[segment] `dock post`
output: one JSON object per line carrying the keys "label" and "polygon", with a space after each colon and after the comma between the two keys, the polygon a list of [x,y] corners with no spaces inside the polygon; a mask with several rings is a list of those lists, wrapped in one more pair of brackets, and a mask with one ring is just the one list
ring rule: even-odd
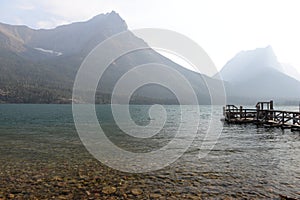
{"label": "dock post", "polygon": [[256,107],[256,120],[258,123],[259,119],[259,116],[260,104],[257,104]]}
{"label": "dock post", "polygon": [[[274,120],[274,112],[270,111],[272,112],[270,113],[269,118],[270,120]],[[274,110],[274,106],[273,108],[274,104],[273,106],[273,100],[271,100],[270,103],[270,110]]]}
{"label": "dock post", "polygon": [[293,124],[292,122],[293,126],[296,124],[296,115],[297,114],[293,113]]}
{"label": "dock post", "polygon": [[285,114],[283,110],[282,112],[282,120],[281,124],[282,122],[281,126],[283,129],[284,125],[285,119]]}
{"label": "dock post", "polygon": [[240,119],[242,119],[243,115],[242,117],[243,113],[243,106],[240,106]]}
{"label": "dock post", "polygon": [[270,103],[270,110],[273,110],[273,100],[271,100]]}

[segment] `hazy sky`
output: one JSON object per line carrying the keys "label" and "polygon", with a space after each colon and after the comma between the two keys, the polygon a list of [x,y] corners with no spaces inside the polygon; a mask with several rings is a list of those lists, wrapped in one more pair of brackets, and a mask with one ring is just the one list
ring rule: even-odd
{"label": "hazy sky", "polygon": [[180,0],[71,0],[0,0],[0,21],[5,23],[16,24],[24,24],[34,28],[51,28],[61,24],[65,24],[76,21],[83,21],[101,13],[105,13],[115,10],[127,23],[130,29],[139,28],[164,28],[179,32],[189,37],[198,43],[209,55],[219,69],[230,59],[237,53],[242,50],[247,50],[271,45],[278,57],[279,61],[292,64],[300,70],[300,56],[298,56],[300,44],[300,2],[297,0],[283,0],[279,1],[273,0],[191,0],[184,1]]}

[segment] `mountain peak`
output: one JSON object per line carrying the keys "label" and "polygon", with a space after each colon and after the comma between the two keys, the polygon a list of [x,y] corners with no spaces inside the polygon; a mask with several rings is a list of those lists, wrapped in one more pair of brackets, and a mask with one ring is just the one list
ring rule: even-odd
{"label": "mountain peak", "polygon": [[122,18],[120,16],[116,11],[112,10],[110,13],[106,13],[111,16],[116,16],[120,18]]}
{"label": "mountain peak", "polygon": [[252,50],[243,50],[238,53],[237,56],[241,55],[250,54],[257,54],[255,55],[264,54],[268,54],[276,57],[275,53],[274,52],[273,47],[270,45],[269,45],[265,47],[256,48]]}
{"label": "mountain peak", "polygon": [[264,53],[262,52],[267,53],[273,55],[276,57],[275,53],[274,52],[273,47],[270,45],[268,45],[268,46],[260,48],[258,48],[252,51],[257,51],[261,53]]}
{"label": "mountain peak", "polygon": [[263,49],[272,50],[273,52],[273,47],[270,45],[267,46]]}
{"label": "mountain peak", "polygon": [[255,76],[263,71],[275,70],[283,72],[283,68],[280,63],[279,63],[275,54],[272,47],[270,45],[263,48],[257,48],[253,50],[243,51],[239,53],[224,66],[221,71],[221,74],[224,80],[228,81],[232,81],[236,82],[243,81],[246,79],[251,79],[255,77]]}
{"label": "mountain peak", "polygon": [[123,20],[117,12],[113,11],[109,12],[105,14],[100,14],[95,16],[88,21],[100,21],[107,20],[124,24],[126,24],[125,20]]}

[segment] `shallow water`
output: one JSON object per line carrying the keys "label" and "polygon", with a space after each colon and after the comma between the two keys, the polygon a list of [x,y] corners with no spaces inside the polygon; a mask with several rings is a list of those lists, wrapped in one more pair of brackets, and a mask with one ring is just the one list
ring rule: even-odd
{"label": "shallow water", "polygon": [[[213,149],[202,146],[210,117],[210,106],[200,106],[200,124],[197,135],[192,144],[181,158],[164,169],[143,174],[135,174],[122,172],[109,168],[93,158],[83,146],[74,126],[71,105],[0,105],[0,198],[64,198],[68,199],[72,198],[133,199],[131,198],[146,199],[157,197],[169,199],[207,198],[220,199],[229,198],[262,199],[279,199],[283,196],[300,198],[300,133],[275,128],[269,129],[257,127],[253,125],[227,125],[220,122],[212,125],[217,129],[223,126],[223,130]],[[98,105],[96,108],[99,120],[108,138],[121,148],[129,151],[142,153],[156,150],[168,144],[174,137],[181,120],[179,106],[166,106],[168,118],[162,131],[150,139],[139,139],[127,136],[115,125],[108,105]],[[131,115],[136,124],[147,125],[151,119],[147,112],[150,106],[131,106]],[[103,190],[104,186],[115,187],[116,191],[107,195]],[[183,109],[195,114],[193,106],[184,106]],[[295,107],[282,107],[277,109],[299,110]],[[192,130],[186,129],[182,133],[182,139]],[[132,192],[133,187],[141,190],[140,195]],[[220,106],[216,115],[220,116],[222,111]],[[199,153],[207,156],[199,158]]]}

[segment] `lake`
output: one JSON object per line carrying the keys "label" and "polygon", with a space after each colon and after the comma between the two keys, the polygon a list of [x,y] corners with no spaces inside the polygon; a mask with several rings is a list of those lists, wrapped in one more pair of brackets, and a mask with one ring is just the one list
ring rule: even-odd
{"label": "lake", "polygon": [[[73,119],[71,105],[8,105],[2,104],[0,108],[0,199],[11,198],[32,199],[36,198],[75,199],[197,199],[278,199],[286,197],[300,199],[300,133],[276,128],[265,128],[252,125],[232,125],[224,124],[220,121],[212,126],[223,129],[213,149],[202,147],[203,142],[210,118],[210,106],[200,106],[200,123],[198,132],[192,143],[182,156],[172,164],[162,169],[145,173],[131,173],[119,171],[109,167],[95,159],[86,149],[82,143],[76,131]],[[159,149],[168,144],[175,136],[174,134],[181,122],[179,106],[165,106],[167,113],[167,119],[161,132],[152,138],[142,139],[134,138],[124,134],[114,122],[109,105],[97,105],[96,109],[99,121],[108,138],[117,146],[128,151],[144,153]],[[160,120],[159,118],[151,119],[148,114],[149,106],[133,105],[129,107],[133,120],[136,124],[147,125],[152,120]],[[298,110],[298,107],[277,107],[275,109]],[[183,106],[186,110],[193,113],[195,106]],[[184,138],[191,130],[186,128],[180,137]],[[222,112],[221,105],[214,114],[220,117]],[[208,155],[199,158],[199,153]],[[111,154],[112,158],[121,159],[116,156]],[[116,161],[116,165],[121,162]]]}

